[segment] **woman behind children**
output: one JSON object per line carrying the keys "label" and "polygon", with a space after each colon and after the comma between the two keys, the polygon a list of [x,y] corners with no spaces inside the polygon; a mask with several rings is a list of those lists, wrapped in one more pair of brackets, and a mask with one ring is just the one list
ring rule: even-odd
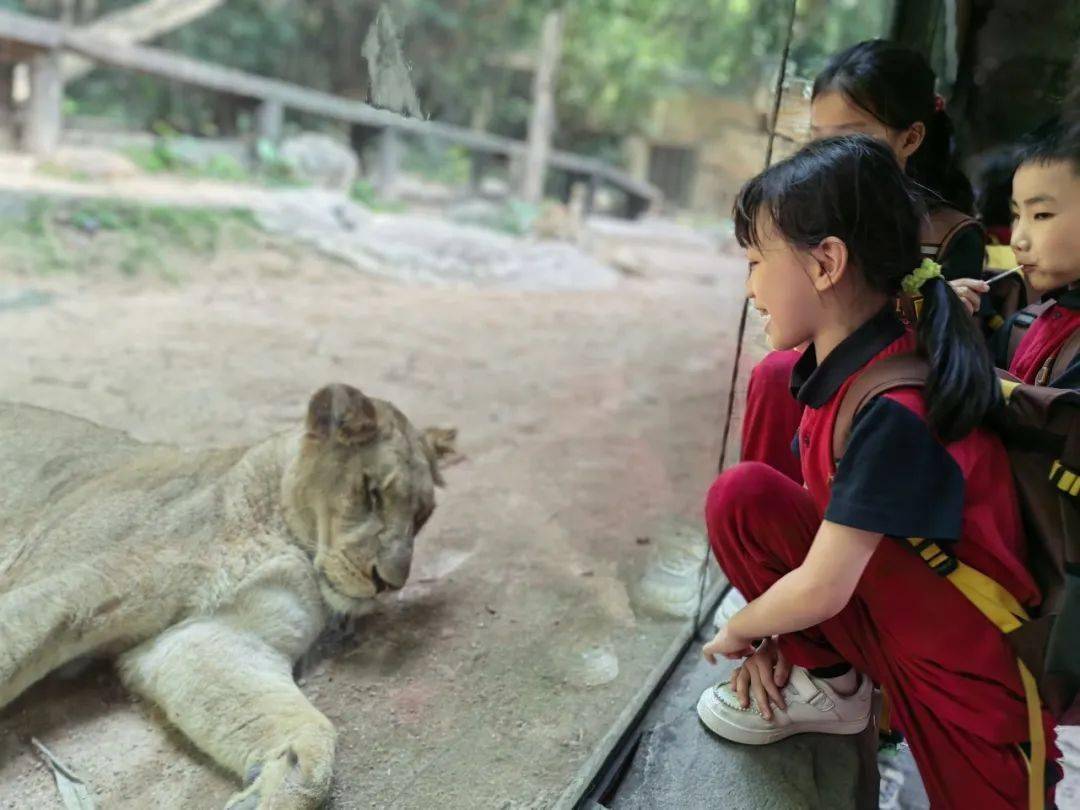
{"label": "woman behind children", "polygon": [[[1038,603],[1039,593],[1023,562],[1025,554],[1019,507],[1000,439],[977,426],[1001,395],[976,323],[932,264],[919,272],[919,202],[893,154],[878,138],[848,135],[814,143],[748,182],[735,204],[736,235],[748,252],[750,301],[766,320],[766,333],[778,350],[808,344],[793,374],[803,413],[797,440],[805,488],[763,463],[743,462],[721,474],[707,496],[706,515],[710,543],[730,581],[753,601],[726,624],[705,648],[706,656],[746,657],[739,678],[748,678],[753,701],[744,708],[729,682],[705,691],[697,708],[702,719],[718,735],[745,743],[767,743],[803,731],[856,734],[870,722],[872,678],[891,697],[894,723],[909,742],[934,808],[1011,809],[1028,806],[1028,716],[1017,661],[1002,633],[947,579],[938,575],[904,538],[926,538],[959,561],[989,577],[1024,606]],[[888,357],[915,351],[932,367],[926,387],[896,388],[872,400],[858,416],[842,459],[834,466],[832,439],[839,405],[858,372]],[[896,318],[893,302],[905,281],[925,297],[917,332]],[[1042,713],[1048,758],[1056,759],[1052,721]],[[766,639],[755,653],[753,639]]]}

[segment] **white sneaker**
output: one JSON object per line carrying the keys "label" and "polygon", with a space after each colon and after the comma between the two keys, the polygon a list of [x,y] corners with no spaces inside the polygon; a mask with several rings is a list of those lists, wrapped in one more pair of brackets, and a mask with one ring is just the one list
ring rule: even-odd
{"label": "white sneaker", "polygon": [[731,587],[723,597],[714,614],[713,621],[714,628],[718,631],[737,613],[742,609],[747,606],[748,602],[745,596],[735,588]]}
{"label": "white sneaker", "polygon": [[708,728],[721,737],[736,742],[754,745],[771,743],[799,733],[812,732],[848,735],[857,734],[864,730],[870,721],[872,702],[872,684],[868,678],[860,675],[860,685],[852,695],[839,695],[824,680],[815,678],[804,668],[795,666],[782,693],[788,709],[772,706],[773,720],[764,719],[752,696],[748,709],[742,709],[729,680],[705,690],[697,705],[698,716]]}

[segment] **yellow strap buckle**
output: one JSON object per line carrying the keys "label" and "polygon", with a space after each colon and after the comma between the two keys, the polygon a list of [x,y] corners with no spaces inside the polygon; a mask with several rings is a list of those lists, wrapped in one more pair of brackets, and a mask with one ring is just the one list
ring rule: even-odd
{"label": "yellow strap buckle", "polygon": [[1055,460],[1052,465],[1050,470],[1049,479],[1054,486],[1062,493],[1074,497],[1080,496],[1080,476],[1063,465],[1059,460]]}

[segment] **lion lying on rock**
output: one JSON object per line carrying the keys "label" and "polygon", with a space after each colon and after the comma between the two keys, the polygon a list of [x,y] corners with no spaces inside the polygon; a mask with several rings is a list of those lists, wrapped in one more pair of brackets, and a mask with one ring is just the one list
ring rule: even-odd
{"label": "lion lying on rock", "polygon": [[162,708],[171,722],[214,760],[244,779],[246,788],[229,801],[232,809],[317,807],[328,797],[334,760],[335,729],[306,699],[293,681],[292,665],[318,636],[330,614],[363,614],[380,592],[402,587],[409,573],[414,538],[433,512],[438,457],[452,448],[449,431],[417,431],[395,407],[342,384],[322,388],[311,399],[304,429],[278,435],[251,447],[197,452],[141,443],[119,432],[64,414],[22,405],[0,404],[0,709],[53,669],[88,655],[116,656],[123,683]]}

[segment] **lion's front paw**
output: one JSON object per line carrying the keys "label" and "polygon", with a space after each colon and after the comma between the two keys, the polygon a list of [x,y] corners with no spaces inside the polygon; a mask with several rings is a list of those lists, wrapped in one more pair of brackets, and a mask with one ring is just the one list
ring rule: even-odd
{"label": "lion's front paw", "polygon": [[272,751],[261,765],[256,765],[250,770],[246,781],[251,783],[246,789],[232,797],[227,804],[225,810],[310,810],[321,806],[328,796],[332,761],[326,763],[321,756],[298,754],[293,745],[286,745]]}

